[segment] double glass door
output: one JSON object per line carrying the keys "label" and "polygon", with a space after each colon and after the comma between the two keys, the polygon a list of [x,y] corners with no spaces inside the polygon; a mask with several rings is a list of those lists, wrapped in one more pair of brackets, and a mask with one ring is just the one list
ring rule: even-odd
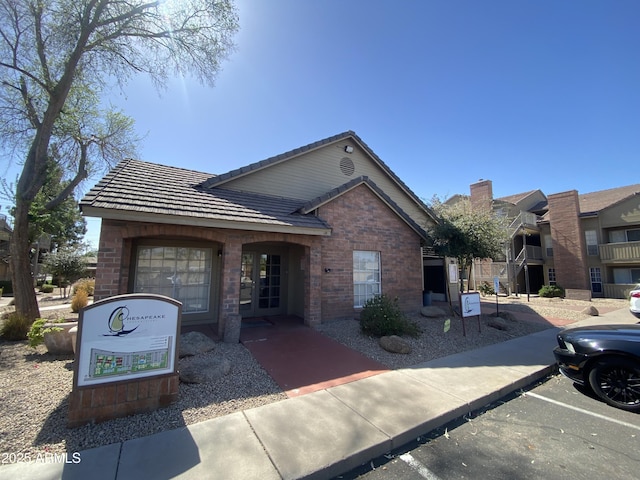
{"label": "double glass door", "polygon": [[242,254],[240,301],[240,313],[245,317],[261,315],[274,315],[283,313],[282,296],[283,279],[282,254],[246,252]]}

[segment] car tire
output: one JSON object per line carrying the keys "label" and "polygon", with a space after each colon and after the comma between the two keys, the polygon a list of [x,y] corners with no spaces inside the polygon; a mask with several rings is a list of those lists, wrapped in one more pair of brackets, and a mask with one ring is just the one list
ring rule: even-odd
{"label": "car tire", "polygon": [[589,383],[595,394],[605,402],[614,407],[633,412],[640,412],[640,363],[624,358],[619,358],[611,357],[597,362],[589,373]]}

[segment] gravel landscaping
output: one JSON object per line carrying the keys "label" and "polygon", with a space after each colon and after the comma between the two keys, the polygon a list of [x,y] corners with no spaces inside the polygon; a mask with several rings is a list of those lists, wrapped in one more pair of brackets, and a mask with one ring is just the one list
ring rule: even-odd
{"label": "gravel landscaping", "polygon": [[[205,354],[212,358],[225,357],[232,365],[230,373],[213,384],[180,384],[178,401],[169,407],[154,412],[71,429],[66,428],[68,394],[71,390],[73,373],[73,356],[51,356],[42,345],[33,350],[25,342],[7,342],[0,339],[0,452],[29,454],[33,457],[44,452],[58,453],[73,452],[148,435],[161,431],[176,428],[285,399],[285,394],[242,345],[218,343],[213,351]],[[580,312],[589,302],[556,301],[534,298],[529,303],[522,299],[500,299],[500,310],[504,313],[506,330],[500,330],[487,326],[491,318],[482,316],[480,333],[476,317],[466,319],[466,337],[462,333],[462,320],[458,317],[427,318],[418,315],[412,317],[424,331],[418,339],[407,339],[413,350],[408,354],[391,354],[381,349],[378,340],[361,335],[357,321],[351,320],[327,323],[317,328],[321,332],[393,369],[401,368],[444,356],[540,331],[551,326],[541,317],[545,316],[573,321],[588,317]],[[623,300],[596,300],[590,304],[597,307],[622,308],[628,304]],[[68,318],[69,309],[42,310],[43,316]],[[41,300],[41,306],[61,302]],[[450,329],[446,332],[445,320],[451,318]]]}

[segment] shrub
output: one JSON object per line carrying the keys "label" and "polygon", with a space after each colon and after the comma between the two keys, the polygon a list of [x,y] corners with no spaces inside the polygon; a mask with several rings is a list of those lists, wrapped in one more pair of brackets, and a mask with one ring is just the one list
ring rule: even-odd
{"label": "shrub", "polygon": [[37,318],[33,323],[27,334],[29,342],[29,346],[35,348],[40,344],[44,343],[44,337],[45,333],[58,331],[62,331],[63,329],[59,327],[45,327],[44,325],[47,323],[58,323],[65,322],[65,319],[51,320],[41,318]]}
{"label": "shrub", "polygon": [[54,286],[51,284],[44,284],[40,287],[40,291],[43,293],[52,293],[54,290]]}
{"label": "shrub", "polygon": [[12,311],[4,320],[0,332],[0,336],[6,340],[13,341],[25,340],[27,337],[27,333],[29,330],[29,323],[26,317],[19,315]]}
{"label": "shrub", "polygon": [[3,294],[13,294],[12,285],[11,281],[10,280],[6,280],[4,281],[0,281],[0,286],[3,290]]}
{"label": "shrub", "polygon": [[72,291],[74,296],[78,291],[83,290],[86,292],[88,297],[92,297],[94,295],[95,285],[95,279],[88,278],[84,278],[77,281],[74,285]]}
{"label": "shrub", "polygon": [[485,281],[480,285],[478,289],[482,296],[486,296],[495,295],[496,293],[492,285]]}
{"label": "shrub", "polygon": [[71,309],[73,313],[78,313],[81,308],[87,306],[88,302],[88,294],[86,290],[82,289],[78,289],[76,293],[73,297],[71,301]]}
{"label": "shrub", "polygon": [[564,289],[557,285],[545,285],[539,290],[538,295],[541,297],[564,297]]}
{"label": "shrub", "polygon": [[397,298],[392,300],[382,294],[373,298],[366,302],[360,315],[360,326],[363,333],[379,337],[391,335],[408,335],[412,337],[418,337],[421,331],[417,324],[408,320],[402,313],[399,307]]}

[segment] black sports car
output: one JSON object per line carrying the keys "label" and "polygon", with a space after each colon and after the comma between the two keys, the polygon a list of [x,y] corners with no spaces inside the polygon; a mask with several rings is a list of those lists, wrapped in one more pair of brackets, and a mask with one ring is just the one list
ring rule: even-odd
{"label": "black sports car", "polygon": [[560,332],[557,336],[558,346],[553,351],[561,373],[578,384],[590,386],[596,395],[611,406],[630,411],[640,411],[640,324],[628,324],[626,325],[602,325],[569,329]]}

